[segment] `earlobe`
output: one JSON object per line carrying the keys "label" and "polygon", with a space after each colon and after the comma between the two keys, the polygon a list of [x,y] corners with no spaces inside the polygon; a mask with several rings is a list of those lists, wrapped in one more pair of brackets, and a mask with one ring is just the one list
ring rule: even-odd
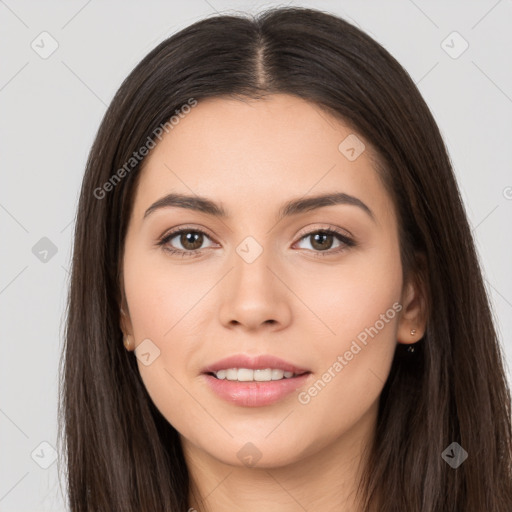
{"label": "earlobe", "polygon": [[133,350],[132,349],[131,335],[124,335],[123,341],[125,348],[129,351]]}

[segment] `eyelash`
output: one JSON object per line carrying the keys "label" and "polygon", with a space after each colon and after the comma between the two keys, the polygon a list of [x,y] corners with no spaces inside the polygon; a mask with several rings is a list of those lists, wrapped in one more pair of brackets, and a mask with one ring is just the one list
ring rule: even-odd
{"label": "eyelash", "polygon": [[[319,233],[327,235],[333,235],[340,241],[346,245],[335,250],[319,251],[312,250],[315,256],[322,257],[340,253],[347,249],[356,245],[355,241],[343,234],[335,228],[331,226],[329,228],[313,230],[301,236],[299,242],[308,237]],[[190,257],[199,256],[203,250],[199,249],[186,251],[178,249],[169,248],[167,245],[170,240],[183,233],[187,233],[188,232],[201,234],[211,239],[209,235],[200,229],[196,228],[181,228],[163,236],[157,243],[157,245],[167,252],[174,255],[180,254],[183,256]]]}

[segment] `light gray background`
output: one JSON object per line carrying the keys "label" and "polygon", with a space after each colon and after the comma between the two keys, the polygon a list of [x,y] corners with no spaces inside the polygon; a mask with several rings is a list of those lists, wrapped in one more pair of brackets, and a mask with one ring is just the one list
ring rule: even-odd
{"label": "light gray background", "polygon": [[[0,96],[1,164],[3,183],[0,194],[1,251],[0,304],[2,335],[0,423],[0,512],[66,510],[59,486],[57,462],[52,462],[52,447],[56,447],[57,371],[62,342],[63,323],[74,216],[87,155],[107,105],[126,75],[156,44],[176,31],[214,12],[246,11],[257,12],[266,7],[285,3],[209,0],[180,2],[162,1],[0,1]],[[345,1],[290,2],[290,4],[315,7],[338,14],[362,28],[394,55],[416,82],[439,125],[451,157],[475,237],[508,364],[512,362],[512,286],[510,230],[512,209],[512,0],[431,2],[417,0],[367,1]],[[42,262],[31,249],[45,236],[57,247],[57,253]],[[58,44],[57,50],[44,60],[30,45],[39,45],[39,52],[50,49],[51,39],[39,35],[46,30]],[[456,30],[470,47],[455,59],[465,43],[452,34]]]}

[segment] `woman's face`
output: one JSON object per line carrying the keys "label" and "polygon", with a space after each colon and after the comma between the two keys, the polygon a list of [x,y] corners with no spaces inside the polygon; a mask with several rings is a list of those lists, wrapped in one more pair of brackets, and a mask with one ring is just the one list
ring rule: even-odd
{"label": "woman's face", "polygon": [[[354,442],[373,431],[379,396],[388,375],[397,339],[407,342],[412,325],[406,314],[411,295],[403,290],[397,220],[394,206],[372,166],[369,145],[345,126],[309,102],[289,95],[275,95],[263,100],[202,99],[148,154],[136,193],[124,249],[123,270],[127,312],[122,328],[135,342],[139,371],[149,394],[164,417],[177,429],[186,449],[232,465],[256,465],[263,467],[288,464],[340,445],[341,440]],[[251,361],[264,372],[230,371],[224,380],[204,373],[206,367],[235,354],[255,358],[264,354],[278,358],[307,373],[300,377],[284,378],[277,362]],[[340,203],[324,201],[304,209],[314,197],[339,193]],[[169,201],[153,206],[171,193],[191,197],[180,204]],[[216,215],[212,208],[199,210],[199,198],[225,211],[225,216]],[[245,368],[252,366],[244,361],[220,367]],[[298,202],[299,207],[285,208],[288,202]],[[167,236],[180,228],[186,232]]]}

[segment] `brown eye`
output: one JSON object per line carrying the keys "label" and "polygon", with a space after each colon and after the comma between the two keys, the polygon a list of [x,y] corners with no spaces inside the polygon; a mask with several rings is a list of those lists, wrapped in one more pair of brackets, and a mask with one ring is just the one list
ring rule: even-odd
{"label": "brown eye", "polygon": [[[210,239],[206,233],[198,229],[179,229],[167,235],[160,241],[158,245],[163,246],[164,250],[173,254],[180,254],[183,256],[188,256],[195,255],[201,252],[205,239]],[[171,243],[174,239],[175,241]]]}
{"label": "brown eye", "polygon": [[325,250],[330,249],[333,244],[333,235],[323,232],[319,232],[308,236],[311,237],[312,243],[312,247],[319,250]]}
{"label": "brown eye", "polygon": [[188,250],[196,250],[200,248],[203,242],[203,234],[199,232],[193,231],[183,231],[179,236],[179,240],[183,247]]}
{"label": "brown eye", "polygon": [[[356,245],[355,241],[343,234],[331,228],[332,229],[324,229],[311,232],[301,237],[300,242],[305,240],[310,241],[311,249],[315,254],[317,256],[326,256],[336,254]],[[339,243],[338,245],[334,250],[330,250],[337,239]]]}

